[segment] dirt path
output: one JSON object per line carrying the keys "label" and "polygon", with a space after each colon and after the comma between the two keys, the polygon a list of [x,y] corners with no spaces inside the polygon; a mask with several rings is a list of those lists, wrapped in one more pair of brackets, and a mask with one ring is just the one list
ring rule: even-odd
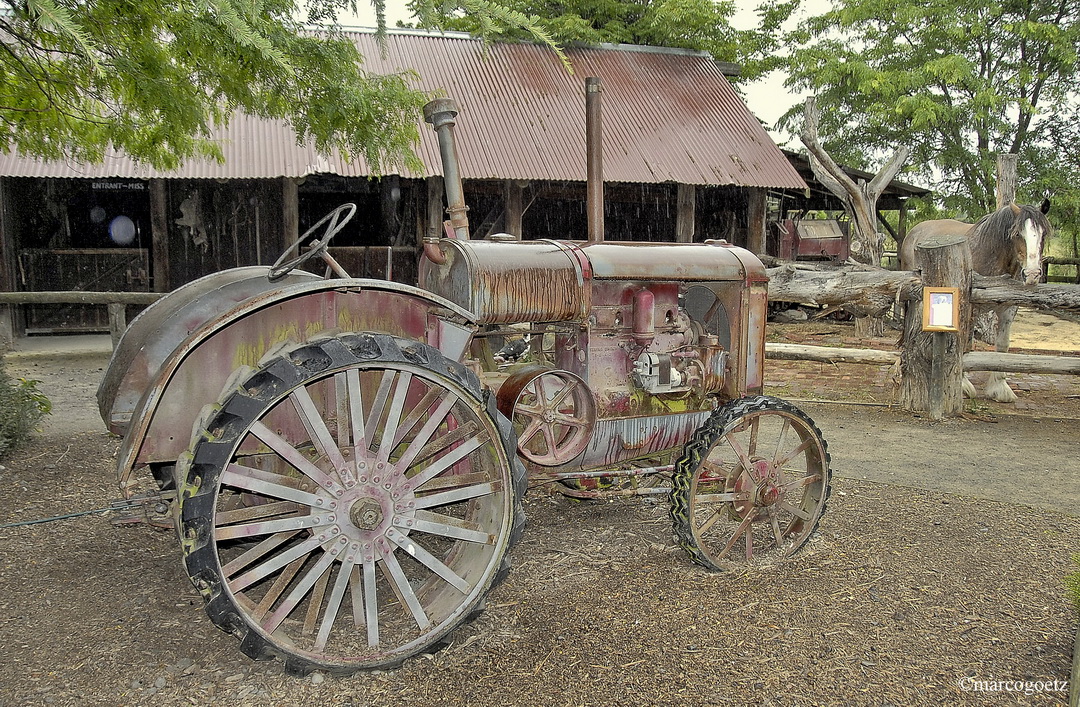
{"label": "dirt path", "polygon": [[835,474],[842,477],[993,500],[1080,515],[1080,447],[1076,420],[1012,415],[996,415],[992,421],[957,419],[934,424],[901,411],[887,408],[802,402],[801,406],[815,419],[830,444]]}
{"label": "dirt path", "polygon": [[[528,529],[516,550],[510,579],[491,595],[486,613],[456,634],[449,649],[389,672],[334,679],[317,673],[304,679],[286,677],[279,664],[253,663],[239,653],[233,639],[211,626],[184,575],[171,532],[110,525],[102,514],[0,530],[0,704],[202,704],[223,699],[233,704],[430,705],[647,704],[900,705],[1062,704],[1067,695],[1058,688],[1022,694],[971,692],[971,680],[1064,681],[1068,674],[1076,617],[1065,601],[1062,579],[1080,539],[1080,473],[1074,419],[999,415],[996,422],[964,419],[935,424],[883,407],[800,403],[818,423],[829,443],[838,480],[818,537],[797,557],[737,575],[706,574],[672,546],[665,504],[640,500],[583,505],[533,491],[527,499]],[[112,470],[118,442],[104,432],[92,397],[106,360],[102,355],[10,360],[9,372],[41,380],[57,411],[31,446],[3,462],[0,525],[105,506],[116,496]]]}

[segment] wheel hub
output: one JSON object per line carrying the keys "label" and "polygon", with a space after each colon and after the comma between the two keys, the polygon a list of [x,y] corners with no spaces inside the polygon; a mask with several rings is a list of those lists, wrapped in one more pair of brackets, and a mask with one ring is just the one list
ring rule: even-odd
{"label": "wheel hub", "polygon": [[759,458],[751,461],[749,469],[736,470],[737,477],[731,487],[736,493],[744,493],[749,496],[746,500],[735,502],[732,507],[735,514],[740,517],[745,517],[753,508],[766,508],[774,505],[783,500],[786,494],[786,490],[780,482],[779,476],[774,466],[766,459]]}
{"label": "wheel hub", "polygon": [[785,494],[785,489],[779,482],[779,476],[773,464],[768,459],[759,459],[752,462],[752,466],[757,480],[757,484],[754,495],[754,504],[760,507],[772,506],[782,500]]}
{"label": "wheel hub", "polygon": [[343,495],[336,499],[336,504],[346,510],[330,530],[329,538],[340,534],[352,541],[361,543],[366,547],[379,540],[394,526],[406,536],[411,528],[415,511],[415,497],[409,481],[393,464],[372,459],[361,459],[355,466],[356,482],[348,486]]}
{"label": "wheel hub", "polygon": [[369,531],[373,531],[383,522],[384,516],[381,504],[373,499],[363,498],[356,501],[349,510],[349,517],[352,524],[361,530]]}

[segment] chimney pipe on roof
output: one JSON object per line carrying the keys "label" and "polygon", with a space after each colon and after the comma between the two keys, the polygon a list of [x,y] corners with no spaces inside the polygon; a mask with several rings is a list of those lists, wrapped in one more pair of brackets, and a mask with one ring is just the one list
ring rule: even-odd
{"label": "chimney pipe on roof", "polygon": [[468,208],[465,204],[454,135],[455,118],[458,114],[456,103],[451,99],[445,98],[431,101],[422,108],[425,121],[432,124],[437,135],[441,154],[450,225],[458,239],[469,240],[469,224],[467,214]]}
{"label": "chimney pipe on roof", "polygon": [[587,77],[585,81],[586,87],[586,119],[588,242],[597,243],[604,241],[604,193],[602,155],[602,131],[601,104],[602,82],[599,77]]}

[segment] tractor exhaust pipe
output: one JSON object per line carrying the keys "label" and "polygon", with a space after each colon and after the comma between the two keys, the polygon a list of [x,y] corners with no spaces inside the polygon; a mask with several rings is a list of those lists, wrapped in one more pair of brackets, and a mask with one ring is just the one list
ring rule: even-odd
{"label": "tractor exhaust pipe", "polygon": [[443,169],[450,227],[458,239],[469,240],[469,224],[467,215],[468,207],[465,206],[454,133],[455,119],[458,114],[457,106],[452,99],[436,99],[426,104],[423,108],[424,120],[433,125],[438,138]]}
{"label": "tractor exhaust pipe", "polygon": [[602,154],[602,119],[601,104],[602,82],[599,77],[587,77],[585,81],[586,89],[586,124],[588,243],[599,243],[604,241],[604,192]]}

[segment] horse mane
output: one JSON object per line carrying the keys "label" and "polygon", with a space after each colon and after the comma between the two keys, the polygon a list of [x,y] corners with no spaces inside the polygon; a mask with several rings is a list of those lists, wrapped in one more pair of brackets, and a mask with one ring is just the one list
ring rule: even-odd
{"label": "horse mane", "polygon": [[1010,204],[979,219],[971,228],[968,234],[972,257],[973,270],[983,275],[997,275],[1004,274],[1019,278],[1024,264],[1013,245],[1013,239],[1022,239],[1020,232],[1021,224],[1030,218],[1040,230],[1045,241],[1051,231],[1051,226],[1044,212],[1035,206]]}
{"label": "horse mane", "polygon": [[986,239],[998,241],[993,245],[1001,245],[1010,241],[1017,233],[1021,223],[1030,218],[1038,225],[1044,234],[1049,234],[1051,227],[1046,215],[1038,208],[1032,205],[1018,205],[1010,204],[982,217],[972,226],[971,239],[976,242]]}

